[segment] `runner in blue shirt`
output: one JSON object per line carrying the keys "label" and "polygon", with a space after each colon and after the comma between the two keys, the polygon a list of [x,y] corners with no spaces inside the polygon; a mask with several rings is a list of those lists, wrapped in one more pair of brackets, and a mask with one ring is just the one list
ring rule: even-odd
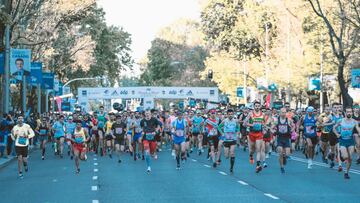
{"label": "runner in blue shirt", "polygon": [[57,121],[53,124],[52,128],[54,132],[55,144],[55,155],[60,155],[60,158],[63,158],[63,152],[65,136],[65,128],[64,117],[65,116],[61,115],[58,117],[58,121]]}

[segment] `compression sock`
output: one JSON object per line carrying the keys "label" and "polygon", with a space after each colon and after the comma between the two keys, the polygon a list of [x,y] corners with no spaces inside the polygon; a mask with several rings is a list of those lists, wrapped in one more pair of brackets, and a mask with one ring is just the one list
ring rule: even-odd
{"label": "compression sock", "polygon": [[150,157],[150,156],[149,152],[145,152],[145,157],[146,163],[149,168],[150,165],[150,160],[151,162]]}
{"label": "compression sock", "polygon": [[230,160],[230,167],[232,170],[235,162],[235,157],[231,157]]}

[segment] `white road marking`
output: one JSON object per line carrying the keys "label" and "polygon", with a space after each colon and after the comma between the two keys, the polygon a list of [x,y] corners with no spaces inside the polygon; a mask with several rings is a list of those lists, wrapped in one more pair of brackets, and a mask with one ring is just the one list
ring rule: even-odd
{"label": "white road marking", "polygon": [[53,179],[53,182],[57,182],[57,179]]}
{"label": "white road marking", "polygon": [[[290,160],[288,161],[296,161],[304,163],[308,164],[307,163],[309,162],[305,159],[304,159],[297,157],[291,156]],[[315,161],[313,161],[313,165],[319,166],[327,168],[329,168],[329,165],[327,164]],[[360,170],[352,169],[351,168],[349,172],[355,174],[360,175]],[[337,170],[336,166],[335,168],[334,166],[333,170]],[[279,156],[276,154],[274,154],[274,156]]]}
{"label": "white road marking", "polygon": [[94,157],[97,157],[97,154],[94,154]]}
{"label": "white road marking", "polygon": [[98,178],[98,176],[93,176],[92,178],[93,180],[97,180]]}
{"label": "white road marking", "polygon": [[92,159],[95,161],[97,161],[97,158]]}
{"label": "white road marking", "polygon": [[280,199],[279,198],[273,195],[268,193],[264,193],[264,195],[276,200]]}
{"label": "white road marking", "polygon": [[98,172],[98,169],[94,169],[94,172]]}
{"label": "white road marking", "polygon": [[97,191],[98,189],[98,187],[96,186],[92,186],[91,189],[93,191]]}
{"label": "white road marking", "polygon": [[243,185],[247,185],[249,184],[243,181],[240,180],[238,181],[237,182]]}
{"label": "white road marking", "polygon": [[219,173],[225,176],[228,175],[224,172],[220,171]]}
{"label": "white road marking", "polygon": [[97,166],[98,164],[99,163],[94,163],[94,166]]}
{"label": "white road marking", "polygon": [[210,168],[211,168],[211,166],[204,164],[205,167]]}
{"label": "white road marking", "polygon": [[193,159],[192,160],[193,162],[197,162],[197,160]]}
{"label": "white road marking", "polygon": [[92,203],[99,203],[99,200],[92,200]]}

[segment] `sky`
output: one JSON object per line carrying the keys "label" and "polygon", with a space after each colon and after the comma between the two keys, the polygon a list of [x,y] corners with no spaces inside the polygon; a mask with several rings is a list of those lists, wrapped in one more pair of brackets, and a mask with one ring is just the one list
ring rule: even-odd
{"label": "sky", "polygon": [[[132,44],[131,48],[133,52],[133,57],[136,62],[143,58],[146,54],[151,45],[151,41],[153,40],[160,29],[170,24],[180,18],[185,18],[200,19],[200,6],[197,0],[98,0],[99,6],[103,8],[106,14],[105,17],[108,25],[122,26],[125,31],[129,32],[132,36]],[[135,64],[134,70],[135,75],[139,74],[138,68]]]}

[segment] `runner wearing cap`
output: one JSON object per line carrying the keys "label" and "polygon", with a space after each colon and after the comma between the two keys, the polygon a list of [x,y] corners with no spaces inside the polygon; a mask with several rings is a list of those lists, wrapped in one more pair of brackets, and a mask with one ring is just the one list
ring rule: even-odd
{"label": "runner wearing cap", "polygon": [[306,153],[308,160],[308,169],[311,169],[313,164],[313,160],[315,155],[315,147],[318,143],[318,139],[316,131],[317,125],[316,126],[317,120],[317,119],[314,113],[314,109],[312,106],[308,106],[306,110],[306,115],[301,118],[301,122],[304,130],[304,137],[306,140]]}
{"label": "runner wearing cap", "polygon": [[186,159],[186,145],[185,140],[186,142],[186,134],[188,126],[188,122],[184,119],[183,114],[180,112],[178,112],[177,117],[173,122],[172,125],[172,132],[173,136],[174,146],[176,153],[176,162],[177,164],[176,169],[180,170],[180,157],[183,163],[184,163]]}

